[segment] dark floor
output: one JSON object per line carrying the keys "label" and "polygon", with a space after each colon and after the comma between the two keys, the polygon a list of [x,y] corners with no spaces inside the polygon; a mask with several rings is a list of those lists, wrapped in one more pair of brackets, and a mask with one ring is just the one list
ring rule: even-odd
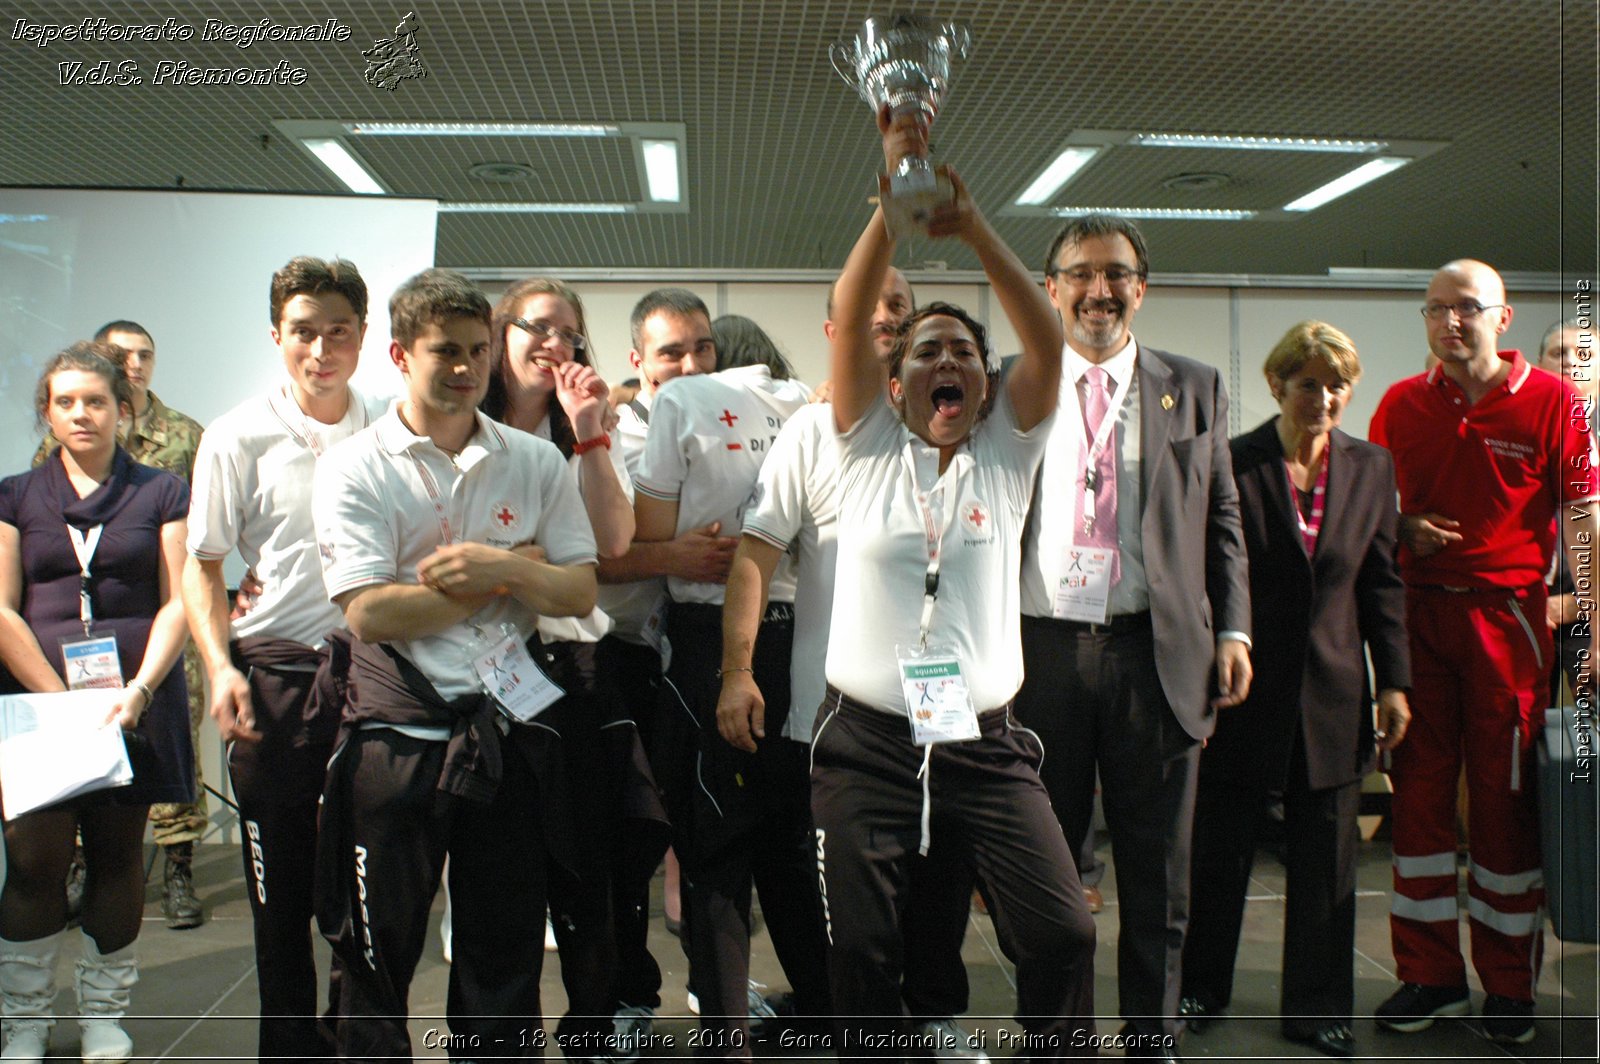
{"label": "dark floor", "polygon": [[[249,918],[236,846],[221,843],[199,847],[197,885],[211,917],[200,929],[178,932],[165,929],[157,907],[158,866],[153,877],[141,946],[144,978],[135,993],[136,1018],[129,1023],[141,1060],[206,1061],[252,1058],[255,1038],[256,984]],[[1501,1047],[1487,1041],[1473,1020],[1442,1021],[1426,1032],[1407,1036],[1377,1031],[1369,1016],[1394,987],[1386,914],[1390,864],[1386,843],[1365,843],[1361,866],[1356,966],[1357,1040],[1360,1059],[1477,1061],[1596,1060],[1600,952],[1594,946],[1567,946],[1547,933],[1545,967],[1539,986],[1537,1037],[1525,1047]],[[1317,1056],[1314,1052],[1279,1039],[1276,1015],[1284,877],[1278,862],[1262,854],[1248,906],[1235,997],[1229,1018],[1181,1044],[1186,1058],[1216,1060],[1277,1060]],[[1006,1037],[1018,1030],[1008,1017],[1014,1003],[1011,966],[999,954],[988,917],[973,913],[964,950],[971,978],[971,1008],[963,1026],[983,1037],[992,1057],[1012,1056]],[[446,1059],[444,1051],[424,1047],[443,1033],[446,972],[435,935],[417,973],[411,996],[413,1038],[418,1059]],[[685,1015],[683,953],[657,919],[651,944],[665,974],[663,1019],[656,1026],[662,1053],[685,1056],[693,1019]],[[1115,967],[1117,908],[1114,870],[1104,881],[1106,908],[1098,917],[1097,999],[1102,1037],[1117,1031]],[[758,935],[752,963],[752,977],[776,988],[784,982],[767,939]],[[545,1015],[558,1017],[565,1006],[555,955],[548,955],[543,980]],[[52,1059],[76,1059],[77,1026],[67,1020],[56,1027]],[[70,984],[70,943],[59,973]],[[64,1011],[72,1008],[69,989],[57,1002]],[[1101,858],[1110,861],[1110,846],[1101,845]],[[784,1060],[804,1060],[804,1054],[788,1053]],[[1482,1001],[1474,987],[1474,1010]]]}

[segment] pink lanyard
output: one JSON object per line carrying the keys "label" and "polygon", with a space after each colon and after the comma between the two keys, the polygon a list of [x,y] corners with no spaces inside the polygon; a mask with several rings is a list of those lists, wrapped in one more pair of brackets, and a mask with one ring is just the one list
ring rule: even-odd
{"label": "pink lanyard", "polygon": [[423,462],[413,451],[410,455],[432,503],[445,545],[453,544],[453,533],[444,499],[439,486]]}
{"label": "pink lanyard", "polygon": [[1332,454],[1325,451],[1322,465],[1312,492],[1311,512],[1308,518],[1301,513],[1298,489],[1286,459],[1284,465],[1289,486],[1291,507],[1304,542],[1305,549],[1308,556],[1314,555],[1317,541],[1323,521],[1328,469]]}

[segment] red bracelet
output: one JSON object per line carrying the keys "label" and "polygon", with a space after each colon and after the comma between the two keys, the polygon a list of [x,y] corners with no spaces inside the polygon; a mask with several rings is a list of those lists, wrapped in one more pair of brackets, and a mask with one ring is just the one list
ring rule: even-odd
{"label": "red bracelet", "polygon": [[576,442],[573,447],[573,454],[581,455],[598,447],[603,447],[609,450],[612,442],[608,433],[602,433],[601,435],[588,440]]}

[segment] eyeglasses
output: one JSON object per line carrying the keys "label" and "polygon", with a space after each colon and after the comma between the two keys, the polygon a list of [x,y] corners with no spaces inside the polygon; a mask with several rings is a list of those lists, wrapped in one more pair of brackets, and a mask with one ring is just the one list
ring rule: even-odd
{"label": "eyeglasses", "polygon": [[1473,320],[1488,310],[1502,308],[1504,304],[1483,305],[1472,299],[1452,304],[1433,302],[1425,304],[1420,310],[1423,317],[1432,320],[1442,319],[1452,312],[1461,321]]}
{"label": "eyeglasses", "polygon": [[1142,271],[1122,265],[1114,265],[1098,268],[1083,266],[1052,270],[1053,274],[1063,277],[1074,287],[1087,288],[1091,286],[1097,276],[1103,276],[1109,286],[1123,286],[1143,277]]}
{"label": "eyeglasses", "polygon": [[545,342],[553,338],[557,339],[571,349],[574,353],[583,352],[587,345],[586,339],[580,334],[563,330],[542,321],[514,318],[511,323],[529,334],[540,342]]}

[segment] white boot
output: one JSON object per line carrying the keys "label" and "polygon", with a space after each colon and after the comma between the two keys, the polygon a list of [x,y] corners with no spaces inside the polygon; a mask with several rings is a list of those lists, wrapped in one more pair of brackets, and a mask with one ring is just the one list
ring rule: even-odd
{"label": "white boot", "polygon": [[124,1064],[133,1052],[132,1040],[118,1022],[126,1015],[131,997],[131,989],[138,980],[137,957],[133,943],[108,955],[102,955],[93,939],[85,932],[83,938],[83,958],[76,963],[75,980],[80,1014],[81,1056],[85,1064]]}
{"label": "white boot", "polygon": [[29,1061],[38,1064],[46,1054],[51,1030],[55,1022],[51,1009],[55,993],[54,974],[57,950],[64,931],[26,943],[0,939],[0,1006],[3,1010],[3,1032],[4,1046],[0,1058],[10,1061]]}

